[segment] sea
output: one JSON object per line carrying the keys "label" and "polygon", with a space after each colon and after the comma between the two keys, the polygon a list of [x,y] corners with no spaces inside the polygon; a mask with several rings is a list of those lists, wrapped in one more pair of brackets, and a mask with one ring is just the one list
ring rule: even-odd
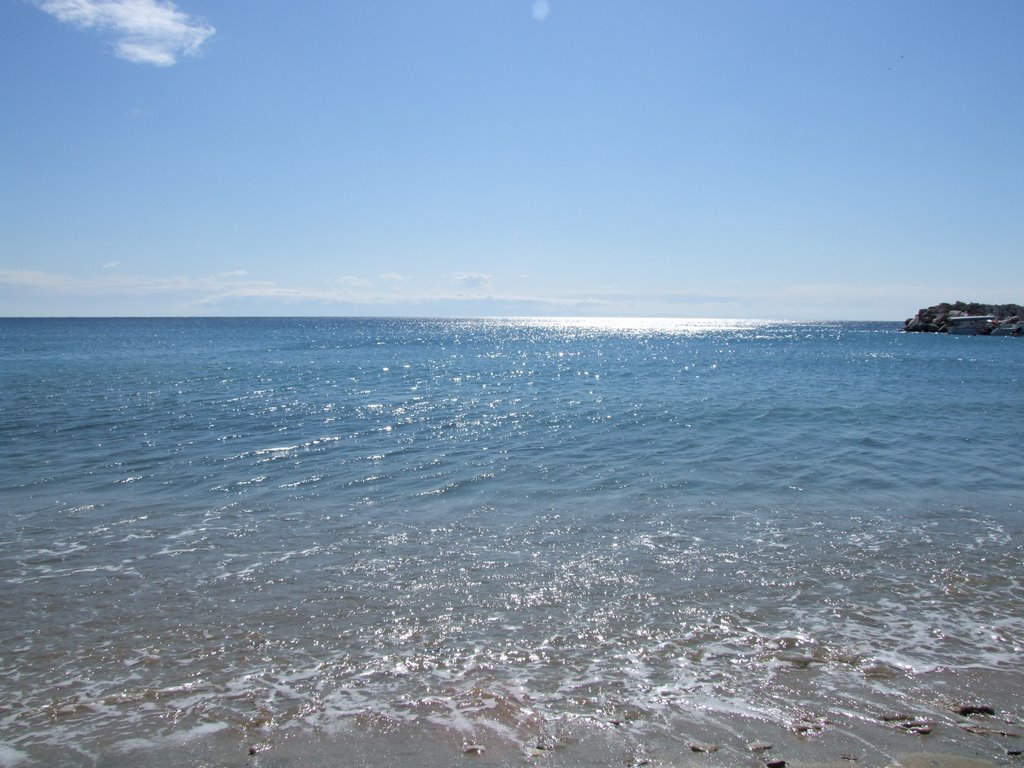
{"label": "sea", "polygon": [[901,323],[676,319],[96,318],[0,319],[0,766],[618,766],[893,765],[905,754],[945,755],[997,765],[1013,764],[1024,745],[1024,340],[901,332]]}

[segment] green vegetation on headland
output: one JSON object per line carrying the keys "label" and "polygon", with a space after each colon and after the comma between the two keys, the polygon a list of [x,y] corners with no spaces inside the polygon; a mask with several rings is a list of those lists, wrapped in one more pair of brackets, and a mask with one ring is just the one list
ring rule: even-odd
{"label": "green vegetation on headland", "polygon": [[1017,323],[1024,322],[1024,306],[1017,304],[988,304],[958,301],[954,303],[942,303],[918,310],[915,316],[905,321],[904,332],[946,332],[950,324],[950,318],[968,316],[992,316],[994,321],[988,332],[1000,327],[1009,327]]}

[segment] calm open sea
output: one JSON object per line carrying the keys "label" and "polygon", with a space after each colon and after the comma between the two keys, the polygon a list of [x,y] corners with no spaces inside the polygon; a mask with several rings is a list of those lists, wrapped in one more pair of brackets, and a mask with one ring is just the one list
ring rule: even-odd
{"label": "calm open sea", "polygon": [[[904,748],[1004,759],[1024,709],[1024,340],[901,333],[899,324],[671,320],[157,319],[6,319],[0,330],[0,765],[522,765],[747,765],[755,739],[791,763],[826,753],[883,765]],[[952,710],[980,699],[998,716],[965,719]],[[931,734],[907,733],[909,717],[927,719]],[[719,747],[714,755],[692,752],[698,741]]]}

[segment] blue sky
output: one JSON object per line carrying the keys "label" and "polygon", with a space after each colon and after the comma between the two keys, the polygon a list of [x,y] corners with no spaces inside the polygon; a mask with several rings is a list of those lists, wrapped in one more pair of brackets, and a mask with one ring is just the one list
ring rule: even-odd
{"label": "blue sky", "polygon": [[1024,301],[1024,1],[834,0],[653,0],[629,3],[600,0],[310,0],[298,3],[262,0],[0,0],[0,315],[576,315],[900,320],[941,300]]}

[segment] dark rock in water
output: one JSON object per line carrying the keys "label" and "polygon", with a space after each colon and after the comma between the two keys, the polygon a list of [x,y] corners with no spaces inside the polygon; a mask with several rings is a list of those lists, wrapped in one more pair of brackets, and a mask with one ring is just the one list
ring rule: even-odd
{"label": "dark rock in water", "polygon": [[934,725],[931,721],[921,718],[917,718],[901,713],[887,713],[880,716],[879,719],[887,723],[891,723],[897,728],[907,732],[922,735],[926,735],[932,732]]}
{"label": "dark rock in water", "polygon": [[813,722],[800,722],[795,725],[794,729],[798,734],[803,735],[819,732],[823,730],[823,723]]}
{"label": "dark rock in water", "polygon": [[904,326],[905,332],[946,332],[951,317],[980,315],[991,315],[1000,323],[1010,323],[1015,316],[1024,316],[1024,306],[1017,304],[987,304],[957,301],[951,304],[945,302],[925,308],[919,309],[915,316],[906,320]]}
{"label": "dark rock in water", "polygon": [[872,660],[861,669],[863,673],[866,677],[873,678],[894,678],[900,675],[903,671],[894,665],[878,660]]}
{"label": "dark rock in water", "polygon": [[699,753],[712,753],[717,751],[718,747],[714,744],[700,743],[689,743],[689,747],[691,751]]}
{"label": "dark rock in water", "polygon": [[787,764],[785,760],[778,759],[774,759],[766,762],[766,768],[786,768]]}
{"label": "dark rock in water", "polygon": [[932,733],[932,725],[930,722],[919,720],[915,720],[905,723],[901,723],[899,727],[909,733],[913,733],[919,735],[926,735]]}
{"label": "dark rock in water", "polygon": [[987,715],[995,715],[995,708],[987,704],[975,703],[962,705],[957,709],[957,713],[962,716]]}
{"label": "dark rock in water", "polygon": [[962,724],[961,727],[964,731],[975,734],[980,735],[996,736],[1008,738],[1020,738],[1020,734],[1016,732],[1007,730],[997,727],[990,727],[986,725]]}
{"label": "dark rock in water", "polygon": [[1011,331],[1015,325],[1019,331],[1020,324],[1024,323],[1024,315],[1014,315],[1007,318],[999,320],[999,326],[1007,326]]}
{"label": "dark rock in water", "polygon": [[556,750],[560,749],[564,746],[555,736],[549,735],[541,735],[533,746],[528,751],[528,755],[532,757],[544,757],[552,755]]}

